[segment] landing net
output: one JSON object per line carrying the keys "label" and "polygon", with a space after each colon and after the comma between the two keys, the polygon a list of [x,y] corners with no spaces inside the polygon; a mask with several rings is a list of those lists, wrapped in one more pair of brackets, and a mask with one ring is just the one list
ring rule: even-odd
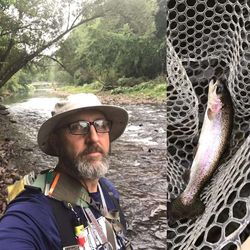
{"label": "landing net", "polygon": [[207,103],[208,84],[212,77],[218,77],[222,71],[233,101],[235,113],[233,130],[228,151],[224,156],[219,167],[206,187],[202,191],[201,198],[206,206],[205,212],[200,216],[194,219],[185,219],[179,220],[174,223],[168,223],[167,244],[167,250],[183,249],[187,250],[198,249],[206,250],[213,249],[224,250],[237,249],[246,239],[250,234],[250,138],[249,134],[250,128],[250,2],[241,0],[167,0],[167,134],[167,165],[168,201],[178,196],[184,189],[186,185],[183,180],[183,174],[192,164]]}

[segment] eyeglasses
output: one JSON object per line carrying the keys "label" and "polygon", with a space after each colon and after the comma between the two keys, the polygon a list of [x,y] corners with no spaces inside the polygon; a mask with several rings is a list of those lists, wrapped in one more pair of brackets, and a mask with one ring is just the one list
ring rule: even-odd
{"label": "eyeglasses", "polygon": [[90,130],[90,126],[93,125],[97,133],[106,133],[110,132],[111,128],[112,122],[104,119],[100,119],[92,122],[84,121],[79,121],[72,123],[68,125],[68,128],[71,134],[76,135],[84,135],[88,134]]}

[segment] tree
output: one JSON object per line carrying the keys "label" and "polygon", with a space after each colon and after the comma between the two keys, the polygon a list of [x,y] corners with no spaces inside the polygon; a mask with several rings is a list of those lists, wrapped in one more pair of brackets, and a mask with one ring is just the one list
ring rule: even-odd
{"label": "tree", "polygon": [[155,19],[156,33],[155,31],[156,36],[161,42],[158,49],[160,57],[161,57],[162,65],[162,72],[165,72],[166,68],[166,40],[165,38],[166,34],[167,22],[166,15],[167,5],[167,1],[165,0],[157,0],[158,10],[156,14],[155,15]]}
{"label": "tree", "polygon": [[106,3],[110,11],[110,17],[106,18],[102,25],[105,29],[110,29],[116,31],[123,28],[124,25],[128,25],[131,31],[135,34],[139,36],[141,35],[150,34],[155,31],[154,16],[157,9],[157,5],[156,0],[108,0]]}
{"label": "tree", "polygon": [[161,39],[161,38],[165,38],[166,34],[167,22],[166,16],[167,6],[167,1],[165,0],[157,0],[158,10],[155,15],[156,34],[157,37]]}
{"label": "tree", "polygon": [[73,73],[76,79],[75,84],[80,84],[89,83],[93,80],[98,80],[111,87],[116,84],[119,77],[140,77],[153,78],[162,73],[162,67],[161,44],[166,40],[162,37],[156,38],[155,18],[158,8],[156,4],[156,0],[108,0],[106,4],[110,10],[109,15],[101,19],[90,22],[73,31],[68,38],[60,43],[60,48],[56,53],[57,60],[64,66],[65,70],[71,74]]}
{"label": "tree", "polygon": [[60,0],[0,0],[0,71],[0,87],[4,85],[13,75],[48,48],[55,44],[72,30],[89,21],[105,15],[105,10],[103,4],[105,0],[93,0],[88,1],[74,0],[75,1],[67,0],[62,1]]}

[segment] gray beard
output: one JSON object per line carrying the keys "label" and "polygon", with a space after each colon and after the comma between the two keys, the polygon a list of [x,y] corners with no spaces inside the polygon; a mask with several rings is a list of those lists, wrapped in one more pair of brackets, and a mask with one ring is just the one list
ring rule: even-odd
{"label": "gray beard", "polygon": [[79,156],[75,159],[74,164],[76,171],[77,169],[78,177],[81,179],[87,179],[91,180],[98,179],[105,176],[108,171],[109,167],[109,163],[107,155],[103,157],[102,160],[96,161],[89,161]]}

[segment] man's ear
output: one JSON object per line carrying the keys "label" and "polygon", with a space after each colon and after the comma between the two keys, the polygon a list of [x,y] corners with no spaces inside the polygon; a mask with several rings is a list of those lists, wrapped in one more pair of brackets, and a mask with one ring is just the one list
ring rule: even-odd
{"label": "man's ear", "polygon": [[109,139],[109,150],[108,154],[111,155],[111,141]]}

